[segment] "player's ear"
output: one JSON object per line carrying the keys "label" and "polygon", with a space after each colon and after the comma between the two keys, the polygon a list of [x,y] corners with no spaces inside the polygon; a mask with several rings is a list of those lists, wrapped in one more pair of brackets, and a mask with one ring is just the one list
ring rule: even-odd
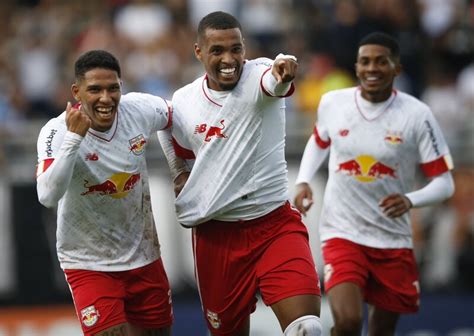
{"label": "player's ear", "polygon": [[397,76],[402,72],[403,68],[400,62],[398,61],[395,66],[395,75]]}
{"label": "player's ear", "polygon": [[79,95],[79,88],[77,84],[78,83],[73,83],[71,87],[71,91],[72,95],[77,102],[81,101],[80,100]]}
{"label": "player's ear", "polygon": [[356,77],[359,78],[360,78],[359,73],[358,66],[358,62],[357,60],[354,64],[354,68]]}
{"label": "player's ear", "polygon": [[194,47],[194,53],[196,58],[200,61],[202,61],[202,51],[197,42],[196,44],[195,42]]}

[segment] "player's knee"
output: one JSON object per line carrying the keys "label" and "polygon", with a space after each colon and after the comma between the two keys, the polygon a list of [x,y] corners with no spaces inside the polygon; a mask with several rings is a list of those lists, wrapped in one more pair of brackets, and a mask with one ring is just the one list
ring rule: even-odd
{"label": "player's knee", "polygon": [[322,333],[322,328],[319,317],[312,315],[305,315],[295,320],[288,325],[284,332],[284,336],[320,336]]}

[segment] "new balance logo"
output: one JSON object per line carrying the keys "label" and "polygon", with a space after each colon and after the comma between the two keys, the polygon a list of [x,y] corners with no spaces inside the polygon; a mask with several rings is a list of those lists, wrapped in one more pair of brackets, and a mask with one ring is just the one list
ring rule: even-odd
{"label": "new balance logo", "polygon": [[221,120],[220,122],[222,126],[209,126],[209,128],[207,124],[202,124],[196,125],[194,133],[195,134],[207,133],[206,134],[204,141],[209,143],[212,138],[212,137],[221,138],[227,138],[227,137],[223,132],[224,128],[225,130],[224,120]]}

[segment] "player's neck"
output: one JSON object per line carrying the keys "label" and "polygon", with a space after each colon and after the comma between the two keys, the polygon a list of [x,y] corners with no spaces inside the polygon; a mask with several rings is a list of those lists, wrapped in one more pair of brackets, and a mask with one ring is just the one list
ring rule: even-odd
{"label": "player's neck", "polygon": [[373,103],[379,103],[387,101],[392,95],[393,90],[392,89],[392,88],[387,89],[387,90],[379,92],[370,92],[362,90],[361,91],[361,96],[366,100]]}

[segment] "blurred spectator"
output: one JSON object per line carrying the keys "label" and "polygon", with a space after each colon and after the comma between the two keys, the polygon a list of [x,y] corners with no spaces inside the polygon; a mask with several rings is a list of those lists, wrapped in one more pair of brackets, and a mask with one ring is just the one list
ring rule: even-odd
{"label": "blurred spectator", "polygon": [[464,127],[462,135],[463,141],[462,140],[463,146],[462,153],[468,153],[465,157],[465,162],[470,163],[474,162],[474,153],[472,149],[474,146],[474,62],[468,66],[461,70],[457,79],[456,87],[458,92],[462,110],[463,110],[462,114],[466,116],[464,122]]}
{"label": "blurred spectator", "polygon": [[332,58],[327,54],[315,54],[309,60],[309,64],[306,70],[301,75],[302,79],[299,79],[297,85],[298,89],[295,93],[295,102],[297,111],[310,114],[314,116],[319,104],[321,97],[323,94],[332,90],[344,88],[352,86],[355,84],[355,79],[347,72],[336,67]]}
{"label": "blurred spectator", "polygon": [[227,12],[237,17],[239,17],[238,13],[240,5],[240,0],[228,0],[224,1],[208,0],[188,0],[189,14],[190,23],[193,28],[197,27],[200,20],[207,14],[214,11],[222,11]]}
{"label": "blurred spectator", "polygon": [[166,34],[169,28],[171,21],[171,17],[169,12],[163,5],[151,0],[133,0],[119,10],[115,18],[115,26],[120,37],[127,39],[133,44],[140,46],[143,46],[152,43]]}
{"label": "blurred spectator", "polygon": [[453,149],[453,154],[456,155],[456,150],[461,144],[462,139],[461,135],[466,123],[469,122],[469,115],[468,111],[462,108],[462,102],[456,87],[456,74],[450,65],[442,59],[437,60],[433,60],[430,64],[428,80],[426,88],[422,94],[421,98],[432,110],[444,133],[449,146]]}
{"label": "blurred spectator", "polygon": [[421,21],[423,30],[430,36],[434,38],[443,35],[453,24],[455,20],[456,6],[460,5],[462,0],[417,0],[421,8]]}
{"label": "blurred spectator", "polygon": [[281,37],[288,29],[290,25],[289,16],[289,8],[287,8],[287,1],[261,0],[242,0],[241,21],[242,26],[245,27],[245,34],[252,36],[256,43],[261,49],[262,55],[270,55],[275,57],[277,52],[281,51]]}

